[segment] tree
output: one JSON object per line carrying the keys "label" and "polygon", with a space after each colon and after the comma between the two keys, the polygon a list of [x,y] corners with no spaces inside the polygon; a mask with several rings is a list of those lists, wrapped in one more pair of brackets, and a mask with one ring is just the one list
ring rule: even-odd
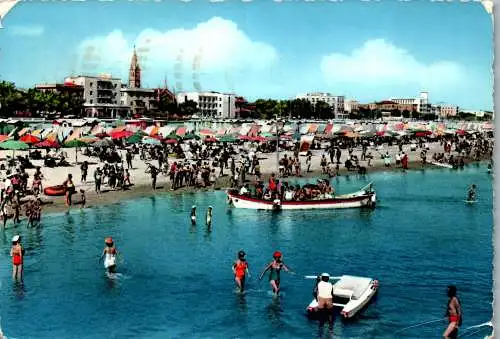
{"label": "tree", "polygon": [[192,100],[188,100],[178,105],[178,112],[177,110],[178,115],[183,116],[191,116],[198,113],[199,111],[198,107],[196,102]]}
{"label": "tree", "polygon": [[22,107],[22,93],[16,88],[14,83],[10,82],[2,81],[0,83],[0,115],[4,117],[12,116],[14,112]]}
{"label": "tree", "polygon": [[402,115],[401,111],[398,109],[396,109],[391,112],[391,116],[396,117],[401,117]]}
{"label": "tree", "polygon": [[332,110],[329,104],[323,101],[317,101],[314,108],[315,116],[320,119],[328,119],[332,117]]}
{"label": "tree", "polygon": [[403,109],[402,116],[402,117],[406,119],[410,118],[411,113],[410,112],[409,110],[405,109],[404,111]]}
{"label": "tree", "polygon": [[279,115],[279,108],[278,103],[276,100],[268,99],[257,99],[254,104],[256,108],[256,114],[258,118],[263,119],[270,119],[275,117]]}

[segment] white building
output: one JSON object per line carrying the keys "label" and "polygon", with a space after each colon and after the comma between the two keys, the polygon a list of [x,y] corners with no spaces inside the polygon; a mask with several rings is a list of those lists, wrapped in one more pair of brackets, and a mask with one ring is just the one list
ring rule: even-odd
{"label": "white building", "polygon": [[236,96],[233,94],[229,94],[209,91],[207,92],[185,92],[177,94],[177,102],[180,104],[189,100],[196,102],[199,110],[200,110],[199,114],[201,117],[222,119],[231,118],[235,118],[236,114]]}
{"label": "white building", "polygon": [[153,89],[137,88],[129,88],[122,86],[120,93],[120,102],[121,106],[129,106],[132,114],[143,114],[147,111],[151,110],[155,105],[155,94]]}
{"label": "white building", "polygon": [[345,100],[344,105],[344,111],[347,113],[357,112],[359,109],[359,102],[355,100]]}
{"label": "white building", "polygon": [[429,104],[428,96],[428,92],[420,92],[420,96],[416,98],[390,98],[389,100],[398,103],[396,104],[413,105],[417,105],[417,111],[423,114],[431,113],[431,107]]}
{"label": "white building", "polygon": [[308,101],[314,106],[318,101],[322,101],[328,103],[333,109],[335,119],[336,118],[342,118],[344,114],[344,96],[335,96],[329,93],[317,92],[309,93],[296,96],[296,99],[303,99]]}
{"label": "white building", "polygon": [[114,78],[109,75],[104,74],[99,76],[93,76],[83,75],[67,77],[64,82],[82,86],[84,89],[83,93],[84,105],[87,116],[94,117],[109,117],[114,118],[123,116],[128,113],[128,108],[121,105],[120,97],[121,81],[119,78]]}

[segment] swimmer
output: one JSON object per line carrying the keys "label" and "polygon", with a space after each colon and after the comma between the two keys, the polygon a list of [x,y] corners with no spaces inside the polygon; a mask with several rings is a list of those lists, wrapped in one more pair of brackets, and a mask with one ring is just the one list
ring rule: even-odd
{"label": "swimmer", "polygon": [[282,269],[293,274],[290,269],[286,266],[282,260],[282,255],[280,251],[276,251],[273,255],[273,261],[268,264],[265,269],[260,275],[259,280],[261,280],[263,276],[268,270],[270,271],[269,276],[269,281],[275,295],[279,295],[280,287],[280,273]]}
{"label": "swimmer", "polygon": [[196,206],[194,205],[192,206],[191,215],[191,221],[192,225],[195,225],[196,223]]}
{"label": "swimmer", "polygon": [[109,237],[105,239],[105,241],[106,247],[104,248],[103,253],[99,260],[99,262],[103,260],[104,258],[104,266],[108,272],[109,273],[115,273],[116,271],[116,258],[118,254],[118,252],[114,246],[113,238]]}
{"label": "swimmer", "polygon": [[212,220],[212,206],[209,206],[206,214],[206,224],[209,229],[211,228]]}
{"label": "swimmer", "polygon": [[250,278],[250,276],[248,268],[249,268],[248,262],[246,261],[245,257],[246,253],[242,250],[238,252],[238,258],[234,263],[232,269],[235,276],[235,280],[240,292],[244,292],[245,280],[247,274]]}
{"label": "swimmer", "polygon": [[19,235],[15,235],[12,239],[12,245],[11,249],[10,254],[12,258],[13,266],[13,274],[12,276],[14,280],[19,280],[23,281],[23,269],[24,249],[21,244],[21,238]]}
{"label": "swimmer", "polygon": [[476,199],[476,186],[477,185],[473,184],[469,187],[468,194],[468,201],[475,201]]}
{"label": "swimmer", "polygon": [[459,327],[462,323],[462,311],[460,302],[457,296],[457,287],[451,284],[448,288],[447,295],[449,299],[447,304],[446,313],[446,317],[448,317],[449,322],[448,326],[443,334],[443,338],[447,339],[458,338],[458,331]]}

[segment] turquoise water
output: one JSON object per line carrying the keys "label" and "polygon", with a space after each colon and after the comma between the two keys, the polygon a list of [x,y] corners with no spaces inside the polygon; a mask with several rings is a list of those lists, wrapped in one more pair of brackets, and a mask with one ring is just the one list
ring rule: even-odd
{"label": "turquoise water", "polygon": [[[259,282],[256,278],[275,250],[281,250],[288,265],[301,275],[312,275],[326,271],[333,275],[350,274],[380,279],[380,290],[375,300],[353,321],[344,323],[337,318],[334,330],[335,338],[439,338],[446,324],[440,322],[395,333],[410,325],[441,318],[444,312],[446,286],[451,283],[457,284],[464,309],[464,328],[491,320],[492,313],[492,179],[486,172],[486,165],[472,165],[461,171],[442,169],[396,173],[375,173],[362,179],[355,176],[338,178],[332,181],[340,194],[355,190],[372,180],[375,184],[381,205],[373,211],[354,210],[336,211],[285,211],[278,213],[260,211],[227,209],[223,192],[156,196],[83,211],[72,211],[70,215],[44,215],[41,229],[11,228],[0,233],[0,312],[2,329],[8,337],[21,338],[284,338],[313,338],[318,336],[318,323],[307,321],[304,312],[311,299],[313,281],[283,273],[282,282],[284,296],[278,301],[270,297],[267,278]],[[21,233],[26,248],[25,285],[21,287],[12,283],[9,253],[11,236],[17,232]],[[106,277],[98,259],[107,235],[113,236],[124,260],[117,270],[123,275],[113,281]],[[247,252],[252,277],[248,279],[246,296],[235,294],[231,265],[236,253],[241,248]],[[478,203],[469,206],[464,203],[466,188],[471,183],[478,185]],[[214,206],[213,230],[208,233],[201,221],[208,205]],[[190,226],[189,213],[192,204],[199,206],[198,227]],[[489,328],[469,338],[484,336]]]}

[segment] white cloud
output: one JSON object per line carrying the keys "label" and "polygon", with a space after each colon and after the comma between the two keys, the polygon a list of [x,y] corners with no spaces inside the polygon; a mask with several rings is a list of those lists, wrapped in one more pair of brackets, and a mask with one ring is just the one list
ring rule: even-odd
{"label": "white cloud", "polygon": [[453,90],[465,80],[465,68],[459,64],[451,61],[438,61],[427,64],[418,60],[407,51],[396,46],[382,39],[376,39],[365,42],[361,48],[356,49],[349,55],[334,53],[323,57],[320,66],[327,84],[332,85],[359,85],[366,89],[372,88],[378,92],[384,91],[387,95],[391,91],[395,96],[403,90],[410,91],[428,90],[442,93],[448,89]]}
{"label": "white cloud", "polygon": [[8,32],[13,35],[18,36],[29,36],[34,37],[41,36],[44,32],[45,28],[43,26],[33,25],[34,26],[29,25],[27,26],[11,26],[7,27],[7,32]]}
{"label": "white cloud", "polygon": [[[183,78],[188,89],[193,81],[193,72],[201,77],[217,77],[224,79],[226,73],[237,74],[239,78],[248,75],[253,75],[257,72],[267,71],[278,58],[277,52],[271,45],[258,41],[254,41],[238,28],[234,22],[217,17],[201,23],[190,29],[180,28],[163,32],[151,29],[145,29],[134,38],[126,37],[120,30],[116,30],[105,36],[92,37],[80,43],[78,47],[79,61],[79,71],[88,72],[107,72],[121,76],[125,81],[128,76],[128,70],[134,42],[139,56],[139,60],[143,67],[143,82],[157,85],[167,73],[171,84],[178,78]],[[234,79],[238,81],[243,79]]]}

